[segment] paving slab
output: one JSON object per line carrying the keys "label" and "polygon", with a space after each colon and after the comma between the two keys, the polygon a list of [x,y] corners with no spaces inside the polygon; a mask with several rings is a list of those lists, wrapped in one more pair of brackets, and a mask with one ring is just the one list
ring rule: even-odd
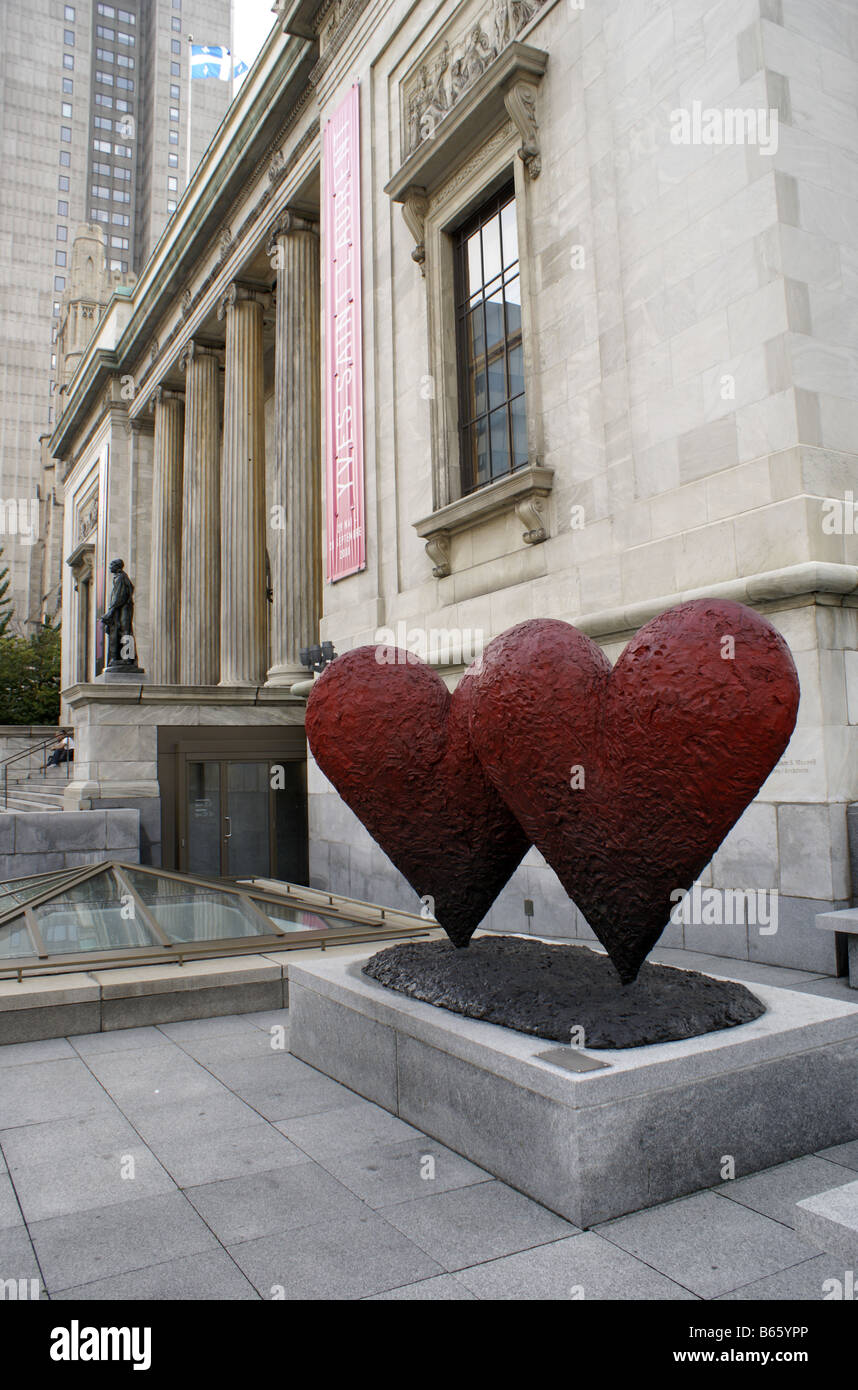
{"label": "paving slab", "polygon": [[357,1299],[445,1272],[438,1264],[379,1215],[364,1207],[365,1215],[325,1222],[229,1247],[230,1254],[265,1299],[280,1298],[287,1300],[324,1300]]}
{"label": "paving slab", "polygon": [[202,1254],[192,1255],[68,1289],[54,1297],[61,1300],[76,1301],[114,1300],[125,1301],[222,1301],[259,1300],[260,1295],[226,1252],[220,1250]]}
{"label": "paving slab", "polygon": [[797,1232],[815,1247],[822,1249],[847,1263],[853,1270],[858,1268],[858,1179],[799,1201],[795,1207]]}
{"label": "paving slab", "polygon": [[109,1151],[96,1151],[75,1157],[24,1165],[16,1170],[14,1181],[27,1225],[55,1217],[105,1207],[116,1203],[136,1201],[156,1194],[171,1193],[177,1190],[176,1183],[146,1146],[135,1135],[135,1142],[126,1146],[121,1145]]}
{"label": "paving slab", "polygon": [[57,1119],[111,1112],[113,1106],[109,1096],[79,1058],[43,1062],[35,1061],[28,1065],[4,1069],[0,1086],[0,1130],[38,1123],[48,1116]]}
{"label": "paving slab", "polygon": [[719,1296],[718,1301],[824,1301],[843,1297],[845,1271],[842,1262],[829,1255],[818,1255],[803,1262]]}
{"label": "paving slab", "polygon": [[92,1155],[127,1151],[129,1146],[140,1143],[139,1135],[115,1105],[96,1115],[45,1121],[0,1132],[0,1141],[13,1177],[38,1163],[51,1163],[59,1169],[65,1163],[73,1164]]}
{"label": "paving slab", "polygon": [[241,1036],[253,1033],[255,1025],[243,1015],[225,1015],[216,1017],[186,1020],[158,1025],[158,1031],[174,1042],[181,1044],[188,1040],[226,1037],[234,1035]]}
{"label": "paving slab", "polygon": [[[274,1050],[269,1047],[255,1050],[250,1057],[228,1058],[222,1061],[210,1060],[206,1063],[206,1068],[234,1093],[239,1094],[249,1091],[280,1090],[303,1083],[329,1079],[316,1069],[283,1050]],[[347,1099],[350,1094],[345,1088],[339,1087],[340,1093]]]}
{"label": "paving slab", "polygon": [[175,1258],[216,1250],[217,1240],[180,1191],[102,1207],[33,1223],[29,1229],[50,1295],[79,1285],[140,1269]]}
{"label": "paving slab", "polygon": [[224,1066],[236,1062],[288,1055],[288,1034],[283,1040],[284,1046],[273,1046],[271,1034],[254,1028],[249,1031],[231,1035],[183,1039],[178,1044],[183,1054],[193,1058],[210,1071],[217,1072]]}
{"label": "paving slab", "polygon": [[845,979],[834,977],[823,977],[800,987],[800,992],[839,1001],[849,1004],[854,1004],[858,995],[858,991],[849,985]]}
{"label": "paving slab", "polygon": [[0,1048],[0,1069],[7,1067],[24,1065],[36,1061],[62,1060],[75,1057],[75,1052],[69,1040],[64,1038],[51,1038],[36,1041],[6,1044]]}
{"label": "paving slab", "polygon": [[296,1116],[278,1123],[277,1128],[291,1139],[313,1158],[323,1162],[327,1159],[382,1144],[394,1144],[415,1140],[421,1137],[420,1131],[373,1103],[357,1097],[346,1090],[347,1103],[314,1115]]}
{"label": "paving slab", "polygon": [[134,1127],[146,1143],[151,1144],[170,1139],[175,1140],[214,1133],[257,1121],[260,1117],[254,1110],[225,1089],[222,1093],[214,1093],[179,1102],[165,1103],[156,1099],[151,1103],[135,1105],[131,1111]]}
{"label": "paving slab", "polygon": [[197,1134],[185,1133],[150,1140],[152,1150],[178,1185],[183,1188],[195,1187],[227,1179],[243,1177],[307,1161],[307,1155],[267,1122],[248,1110],[249,1120],[238,1127]]}
{"label": "paving slab", "polygon": [[798,1201],[849,1179],[849,1172],[835,1163],[811,1155],[741,1178],[718,1185],[713,1190],[762,1214],[795,1229],[795,1205]]}
{"label": "paving slab", "polygon": [[294,1117],[319,1113],[329,1109],[341,1106],[351,1093],[346,1088],[326,1077],[317,1073],[299,1081],[281,1081],[259,1088],[241,1085],[236,1087],[236,1093],[262,1117],[274,1123]]}
{"label": "paving slab", "polygon": [[371,1207],[377,1209],[397,1203],[423,1199],[438,1193],[491,1181],[491,1175],[434,1140],[421,1136],[416,1139],[396,1144],[379,1144],[319,1160],[328,1171]]}
{"label": "paving slab", "polygon": [[[14,1297],[18,1299],[25,1298],[29,1300],[33,1291],[29,1281],[38,1280],[39,1296],[45,1296],[39,1265],[26,1225],[22,1224],[0,1229],[0,1281],[14,1281]],[[9,1284],[4,1301],[11,1301],[13,1294],[13,1287]]]}
{"label": "paving slab", "polygon": [[268,1032],[272,1026],[281,1026],[288,1025],[289,1017],[288,1006],[280,1009],[252,1012],[242,1016],[262,1030]]}
{"label": "paving slab", "polygon": [[171,1046],[171,1041],[154,1025],[133,1028],[119,1029],[76,1036],[71,1041],[74,1051],[84,1058],[95,1057],[104,1054]]}
{"label": "paving slab", "polygon": [[228,1246],[280,1232],[296,1230],[332,1219],[358,1218],[368,1210],[356,1196],[318,1165],[306,1160],[280,1169],[273,1169],[245,1177],[224,1180],[185,1189],[185,1195],[221,1242]]}
{"label": "paving slab", "polygon": [[16,1189],[11,1178],[6,1172],[0,1175],[0,1231],[24,1224],[24,1220],[16,1193]]}
{"label": "paving slab", "polygon": [[469,1290],[453,1275],[441,1275],[382,1293],[368,1296],[364,1301],[476,1301],[476,1295]]}
{"label": "paving slab", "polygon": [[602,1224],[596,1229],[603,1237],[701,1297],[711,1298],[804,1261],[816,1252],[785,1226],[712,1192],[703,1192]]}
{"label": "paving slab", "polygon": [[697,1300],[694,1293],[591,1232],[587,1232],[522,1252],[460,1270],[455,1277],[479,1299],[528,1301],[601,1300]]}
{"label": "paving slab", "polygon": [[858,1140],[856,1140],[819,1151],[817,1156],[849,1168],[858,1170]]}
{"label": "paving slab", "polygon": [[144,1050],[112,1053],[87,1058],[87,1064],[104,1089],[126,1110],[136,1104],[148,1104],[157,1096],[165,1104],[225,1093],[225,1089],[217,1079],[178,1048],[166,1048],[158,1046]]}
{"label": "paving slab", "polygon": [[481,1261],[492,1259],[577,1233],[577,1228],[532,1200],[496,1181],[488,1181],[412,1201],[380,1207],[381,1214],[449,1272],[458,1270]]}

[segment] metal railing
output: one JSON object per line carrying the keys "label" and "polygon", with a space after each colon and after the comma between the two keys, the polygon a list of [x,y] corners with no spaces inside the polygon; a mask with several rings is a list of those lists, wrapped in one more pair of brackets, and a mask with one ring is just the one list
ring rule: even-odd
{"label": "metal railing", "polygon": [[[36,754],[40,754],[40,772],[43,777],[47,774],[49,751],[55,749],[61,738],[73,735],[73,729],[58,725],[57,733],[51,737],[0,760],[3,774],[3,809],[8,810],[9,781],[8,776],[9,767]],[[68,782],[73,761],[73,749],[71,756],[59,765],[65,767]],[[27,773],[31,773],[36,769],[26,768]]]}

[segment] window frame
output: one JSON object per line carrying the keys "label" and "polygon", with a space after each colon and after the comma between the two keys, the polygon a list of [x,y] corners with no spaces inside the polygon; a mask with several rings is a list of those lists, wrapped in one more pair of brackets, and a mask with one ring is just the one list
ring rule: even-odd
{"label": "window frame", "polygon": [[[510,396],[509,366],[511,354],[518,349],[523,360],[523,325],[521,313],[521,267],[515,185],[513,180],[496,191],[452,232],[454,244],[454,292],[457,371],[457,403],[459,459],[461,496],[466,496],[526,466],[530,456],[525,443],[525,457],[516,463],[514,431],[511,409],[514,401],[522,401],[526,434],[526,380],[522,365],[522,390]],[[474,234],[479,232],[481,248],[484,256],[483,229],[498,219],[500,252],[504,240],[502,212],[514,204],[517,257],[506,265],[501,259],[499,273],[486,283],[484,277],[475,291],[469,284],[467,277],[467,246]],[[517,281],[519,293],[519,326],[512,334],[504,320],[501,335],[489,348],[487,308],[493,294],[502,291],[502,315],[506,320],[507,288]],[[469,318],[476,309],[481,311],[483,322],[482,370],[485,384],[485,408],[477,412],[472,394],[476,376],[470,367]],[[507,466],[496,471],[493,465],[492,419],[498,410],[504,412]],[[472,432],[485,421],[489,472],[487,478],[479,479]],[[502,362],[504,379],[502,402],[492,407],[490,393],[491,368]]]}
{"label": "window frame", "polygon": [[[512,127],[486,142],[482,160],[473,160],[467,181],[454,173],[430,195],[423,224],[429,348],[428,377],[431,384],[432,512],[464,499],[475,500],[492,482],[465,493],[459,431],[459,366],[456,335],[455,240],[457,230],[506,185],[514,185],[521,285],[522,339],[525,384],[525,417],[529,460],[538,461],[542,454],[541,422],[534,382],[530,236],[528,225],[528,184],[523,162],[516,156],[520,138]],[[504,479],[494,479],[495,486]]]}

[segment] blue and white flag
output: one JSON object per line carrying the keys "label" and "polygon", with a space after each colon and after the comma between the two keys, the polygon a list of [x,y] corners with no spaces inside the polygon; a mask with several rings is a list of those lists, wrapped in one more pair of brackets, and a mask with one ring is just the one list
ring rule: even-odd
{"label": "blue and white flag", "polygon": [[191,44],[191,78],[217,78],[228,81],[232,78],[231,63],[231,56],[229,48],[218,46],[204,46]]}
{"label": "blue and white flag", "polygon": [[234,69],[234,76],[237,77],[241,76],[249,70],[249,66],[246,62],[239,60]]}

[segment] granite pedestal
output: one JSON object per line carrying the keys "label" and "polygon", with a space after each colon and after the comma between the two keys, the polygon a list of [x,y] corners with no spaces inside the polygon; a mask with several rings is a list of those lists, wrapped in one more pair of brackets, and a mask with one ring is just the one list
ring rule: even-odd
{"label": "granite pedestal", "polygon": [[579,1050],[462,1017],[391,991],[362,976],[360,966],[373,953],[365,948],[289,966],[291,1053],[393,1113],[582,1228],[689,1193],[732,1175],[738,1177],[858,1136],[858,1006],[793,991],[753,985],[767,1012],[754,1022],[689,1040],[616,1051]]}

